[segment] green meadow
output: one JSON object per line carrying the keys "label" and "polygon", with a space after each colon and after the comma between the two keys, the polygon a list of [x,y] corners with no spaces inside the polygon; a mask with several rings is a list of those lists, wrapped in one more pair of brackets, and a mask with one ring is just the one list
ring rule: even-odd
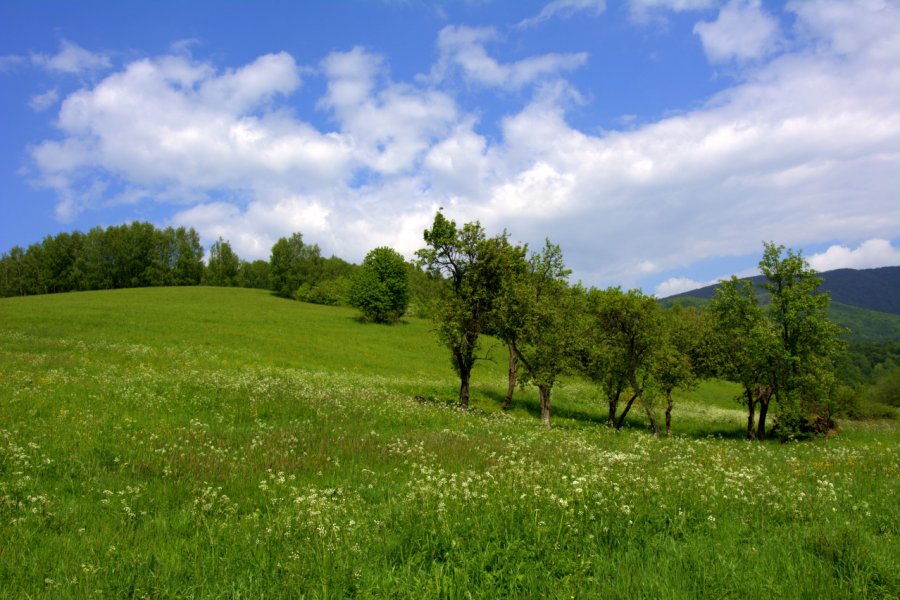
{"label": "green meadow", "polygon": [[506,384],[506,348],[488,342],[473,374],[472,411],[455,409],[458,382],[427,321],[408,319],[394,327],[360,323],[352,310],[286,301],[259,290],[189,287],[92,292],[0,299],[0,598],[349,598],[896,598],[900,593],[900,432],[894,422],[842,423],[836,435],[791,444],[744,442],[745,416],[729,383],[709,382],[676,397],[672,438],[655,439],[637,413],[620,434],[604,428],[606,408],[595,388],[574,378],[553,391],[553,430],[541,426],[537,396],[531,389],[518,392],[510,413],[500,411]]}

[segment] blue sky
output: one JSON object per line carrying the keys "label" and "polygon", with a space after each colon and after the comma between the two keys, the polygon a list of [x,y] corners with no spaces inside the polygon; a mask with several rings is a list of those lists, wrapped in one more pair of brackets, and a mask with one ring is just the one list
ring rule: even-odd
{"label": "blue sky", "polygon": [[574,276],[588,285],[638,287],[661,296],[702,285],[731,273],[750,274],[768,240],[801,250],[818,270],[900,265],[900,4],[893,1],[776,2],[693,0],[612,0],[307,2],[27,2],[4,0],[0,13],[0,252],[41,240],[45,235],[139,220],[196,227],[207,246],[221,235],[245,259],[266,258],[276,238],[298,231],[328,254],[359,262],[369,249],[388,244],[411,258],[438,207],[459,222],[479,220],[491,234],[507,229],[512,238],[538,248],[546,237],[561,245]]}

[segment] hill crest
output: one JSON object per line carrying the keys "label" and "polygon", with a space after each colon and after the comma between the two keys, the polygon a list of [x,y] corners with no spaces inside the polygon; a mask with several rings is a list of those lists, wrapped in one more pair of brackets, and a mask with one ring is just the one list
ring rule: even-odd
{"label": "hill crest", "polygon": [[[823,280],[820,290],[831,294],[832,302],[878,312],[900,315],[900,266],[892,266],[869,269],[840,269],[818,273]],[[665,300],[670,301],[685,298],[711,299],[719,285],[715,284],[667,297]],[[757,287],[765,280],[763,275],[743,279],[752,281]]]}

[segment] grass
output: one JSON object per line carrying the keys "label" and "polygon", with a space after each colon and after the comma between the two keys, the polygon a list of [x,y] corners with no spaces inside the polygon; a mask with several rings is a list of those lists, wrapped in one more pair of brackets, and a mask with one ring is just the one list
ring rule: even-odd
{"label": "grass", "polygon": [[591,386],[573,379],[554,391],[554,430],[541,429],[533,392],[519,393],[510,414],[499,411],[505,386],[505,354],[499,346],[473,373],[474,410],[464,413],[452,407],[457,381],[427,322],[412,319],[395,327],[360,324],[352,311],[281,300],[259,291],[206,288],[157,288],[0,300],[0,597],[192,597],[423,598],[546,597],[550,598],[721,597],[895,597],[900,593],[898,527],[900,520],[900,437],[895,426],[848,426],[836,437],[789,445],[743,443],[744,416],[728,383],[708,382],[676,400],[673,439],[653,439],[638,414],[619,435],[604,428],[605,410]]}

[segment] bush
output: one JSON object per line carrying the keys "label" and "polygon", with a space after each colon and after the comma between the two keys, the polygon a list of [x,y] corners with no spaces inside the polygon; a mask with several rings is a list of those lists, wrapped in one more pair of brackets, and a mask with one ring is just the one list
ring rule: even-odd
{"label": "bush", "polygon": [[870,399],[874,402],[894,407],[900,407],[900,367],[894,367],[894,368],[881,374],[871,390],[870,395]]}

